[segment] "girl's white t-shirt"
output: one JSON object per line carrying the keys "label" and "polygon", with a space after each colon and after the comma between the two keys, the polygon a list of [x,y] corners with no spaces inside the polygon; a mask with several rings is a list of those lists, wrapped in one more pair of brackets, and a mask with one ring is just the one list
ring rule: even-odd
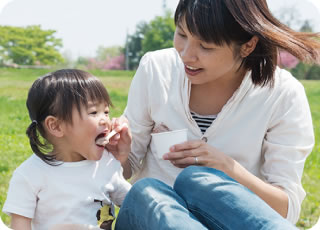
{"label": "girl's white t-shirt", "polygon": [[15,171],[11,179],[6,201],[3,208],[3,212],[9,214],[17,214],[32,219],[32,229],[37,230],[49,229],[56,224],[71,223],[97,225],[97,219],[96,215],[98,211],[104,204],[108,205],[112,202],[120,206],[131,186],[122,176],[122,168],[120,162],[115,159],[111,153],[105,152],[99,161],[91,161],[87,160],[79,162],[65,163],[58,166],[51,166],[47,164],[35,155],[33,155],[19,166]]}

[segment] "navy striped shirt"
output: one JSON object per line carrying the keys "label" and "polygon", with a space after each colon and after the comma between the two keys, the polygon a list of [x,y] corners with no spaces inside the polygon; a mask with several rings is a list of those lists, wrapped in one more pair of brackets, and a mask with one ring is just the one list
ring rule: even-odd
{"label": "navy striped shirt", "polygon": [[198,126],[203,134],[204,134],[207,129],[208,128],[209,128],[213,121],[216,119],[217,115],[200,115],[192,111],[190,111],[193,119],[195,120],[198,125]]}

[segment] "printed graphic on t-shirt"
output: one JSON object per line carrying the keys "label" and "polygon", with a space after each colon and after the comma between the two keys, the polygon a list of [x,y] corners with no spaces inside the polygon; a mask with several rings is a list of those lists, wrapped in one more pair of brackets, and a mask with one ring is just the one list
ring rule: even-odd
{"label": "printed graphic on t-shirt", "polygon": [[101,228],[99,229],[110,230],[112,229],[112,224],[115,219],[115,213],[114,204],[112,203],[109,205],[103,203],[102,201],[98,200],[93,200],[96,202],[100,202],[101,206],[101,207],[96,214],[98,225]]}

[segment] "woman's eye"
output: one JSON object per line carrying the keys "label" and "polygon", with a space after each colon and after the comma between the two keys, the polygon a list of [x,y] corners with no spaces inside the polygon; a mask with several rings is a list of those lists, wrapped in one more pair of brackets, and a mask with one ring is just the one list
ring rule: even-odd
{"label": "woman's eye", "polygon": [[205,50],[209,50],[207,51],[212,50],[214,49],[214,48],[203,46],[205,45],[200,44],[201,48]]}
{"label": "woman's eye", "polygon": [[179,36],[185,38],[187,36],[185,34],[179,33],[178,34]]}

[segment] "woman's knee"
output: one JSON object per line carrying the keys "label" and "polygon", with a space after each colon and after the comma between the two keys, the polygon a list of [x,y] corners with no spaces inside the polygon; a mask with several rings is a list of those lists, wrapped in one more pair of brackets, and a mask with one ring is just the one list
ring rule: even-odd
{"label": "woman's knee", "polygon": [[227,181],[232,181],[234,180],[221,171],[216,169],[207,167],[199,166],[190,166],[186,168],[178,175],[174,184],[174,190],[178,192],[176,193],[184,192],[187,190],[197,190],[197,191],[201,190],[201,187],[205,187],[207,184],[211,184]]}
{"label": "woman's knee", "polygon": [[152,178],[144,178],[139,180],[135,183],[127,194],[124,203],[128,203],[128,202],[137,204],[141,205],[146,202],[146,205],[152,200],[164,193],[164,190],[168,189],[170,187],[159,180]]}

